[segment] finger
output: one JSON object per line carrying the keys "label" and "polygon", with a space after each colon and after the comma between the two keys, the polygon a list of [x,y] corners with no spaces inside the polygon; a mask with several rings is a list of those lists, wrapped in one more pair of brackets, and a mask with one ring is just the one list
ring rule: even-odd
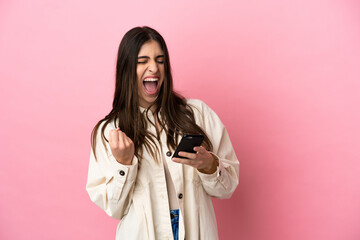
{"label": "finger", "polygon": [[117,147],[118,145],[119,139],[118,134],[116,130],[110,130],[109,137],[109,143],[111,147]]}
{"label": "finger", "polygon": [[125,136],[125,140],[124,141],[126,146],[129,146],[133,144],[133,142],[124,132]]}
{"label": "finger", "polygon": [[196,148],[195,146],[193,150],[197,152],[198,153],[203,153],[207,151],[204,147],[200,146],[197,146]]}
{"label": "finger", "polygon": [[119,145],[122,149],[125,145],[125,140],[126,136],[124,132],[120,131],[118,132],[119,140]]}
{"label": "finger", "polygon": [[132,142],[132,141],[127,135],[124,131],[123,134],[125,143],[126,142]]}
{"label": "finger", "polygon": [[109,131],[109,141],[113,141],[114,139],[114,134],[118,131],[115,129],[113,129]]}
{"label": "finger", "polygon": [[111,134],[115,134],[116,132],[116,135],[119,130],[120,132],[120,128],[115,128],[117,129],[111,129],[109,132],[109,141],[113,140],[112,139],[112,136],[115,136]]}
{"label": "finger", "polygon": [[195,154],[197,153],[192,153],[180,151],[179,153],[179,157],[180,156],[191,159],[195,159],[197,155]]}
{"label": "finger", "polygon": [[177,163],[186,164],[191,166],[194,165],[194,161],[189,159],[175,158],[176,157],[172,158],[172,162],[173,161]]}

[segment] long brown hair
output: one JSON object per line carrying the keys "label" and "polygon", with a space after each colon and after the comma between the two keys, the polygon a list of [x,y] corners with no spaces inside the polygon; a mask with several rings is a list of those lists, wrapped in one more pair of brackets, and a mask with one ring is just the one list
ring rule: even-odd
{"label": "long brown hair", "polygon": [[[104,132],[106,127],[110,122],[114,122],[115,126],[120,128],[134,143],[136,156],[141,159],[143,145],[148,150],[157,162],[157,155],[159,152],[154,141],[159,137],[147,131],[147,123],[154,124],[145,117],[152,106],[155,106],[153,115],[156,115],[160,125],[166,133],[167,137],[167,148],[174,150],[176,147],[178,137],[185,133],[194,134],[202,134],[205,136],[204,143],[204,147],[211,152],[213,146],[205,133],[195,122],[194,113],[191,107],[186,104],[186,100],[180,95],[173,90],[173,83],[167,46],[162,36],[155,30],[149,27],[135,27],[127,32],[124,36],[119,46],[116,68],[116,80],[114,97],[111,112],[98,122],[93,129],[91,136],[91,141],[94,154],[96,159],[96,139],[99,127],[104,122],[101,128],[101,137],[103,144],[107,141]],[[158,42],[164,54],[164,66],[165,78],[155,102],[147,108],[145,116],[139,109],[138,84],[136,80],[137,56],[143,44],[150,40],[154,40]]]}

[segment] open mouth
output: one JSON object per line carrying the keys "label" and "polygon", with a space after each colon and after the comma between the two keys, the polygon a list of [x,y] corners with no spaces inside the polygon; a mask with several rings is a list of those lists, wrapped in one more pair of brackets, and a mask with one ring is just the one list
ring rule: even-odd
{"label": "open mouth", "polygon": [[143,81],[143,83],[146,93],[150,95],[156,94],[157,90],[158,90],[158,86],[159,78],[149,77],[150,78],[145,78]]}

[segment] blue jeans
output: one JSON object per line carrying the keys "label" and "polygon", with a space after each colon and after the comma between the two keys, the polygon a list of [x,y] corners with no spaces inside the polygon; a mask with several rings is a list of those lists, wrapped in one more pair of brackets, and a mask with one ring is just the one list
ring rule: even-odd
{"label": "blue jeans", "polygon": [[179,209],[174,209],[176,210],[170,210],[171,221],[173,234],[174,238],[174,240],[178,240],[179,221]]}

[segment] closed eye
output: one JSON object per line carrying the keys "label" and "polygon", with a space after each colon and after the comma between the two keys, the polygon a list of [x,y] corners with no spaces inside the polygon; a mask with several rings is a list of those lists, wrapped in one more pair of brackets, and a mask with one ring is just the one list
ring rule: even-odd
{"label": "closed eye", "polygon": [[138,64],[142,64],[147,63],[147,61],[141,60],[142,61],[137,61]]}
{"label": "closed eye", "polygon": [[[151,57],[145,56],[139,56],[137,59],[137,63],[139,64],[143,64],[148,62],[150,58]],[[164,62],[164,55],[160,55],[155,58],[155,59],[157,63],[163,64]]]}
{"label": "closed eye", "polygon": [[159,63],[164,63],[164,55],[160,55],[156,57],[156,61]]}
{"label": "closed eye", "polygon": [[137,59],[137,63],[141,63],[139,64],[143,63],[147,63],[147,62],[149,58],[150,57],[144,56],[139,56]]}

